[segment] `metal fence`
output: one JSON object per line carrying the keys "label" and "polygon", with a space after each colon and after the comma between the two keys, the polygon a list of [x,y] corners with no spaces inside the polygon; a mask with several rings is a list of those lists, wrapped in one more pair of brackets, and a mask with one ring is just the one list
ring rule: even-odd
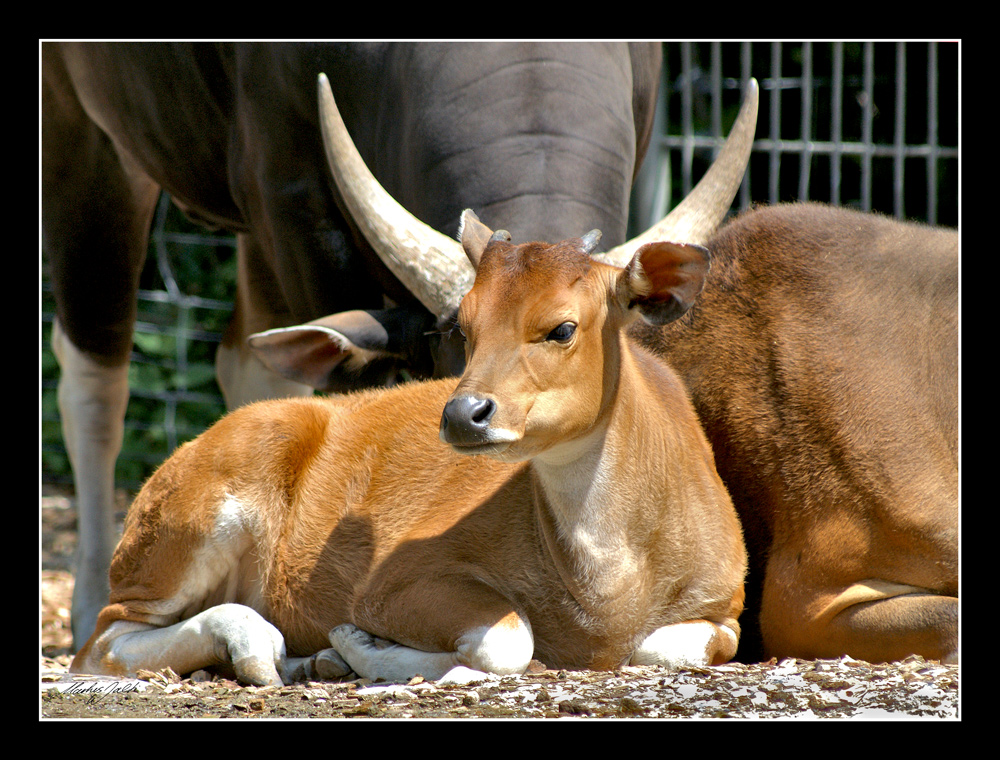
{"label": "metal fence", "polygon": [[692,188],[709,164],[734,119],[748,78],[756,77],[762,93],[752,160],[736,203],[741,210],[754,203],[815,200],[937,224],[958,226],[959,47],[957,43],[839,43],[705,43],[667,43],[655,134],[662,136],[652,145],[635,191],[634,219],[637,225],[660,217]]}
{"label": "metal fence", "polygon": [[[761,98],[754,152],[733,211],[758,203],[815,200],[955,227],[959,218],[958,186],[959,54],[957,43],[699,43],[665,43],[663,81],[657,109],[656,135],[633,194],[632,227],[642,230],[679,201],[700,178],[721,145],[739,107],[745,82],[752,76],[760,84]],[[230,236],[206,234],[189,224],[164,197],[158,210],[140,296],[125,445],[118,466],[118,481],[134,489],[175,446],[197,434],[225,411],[213,374],[212,358],[230,312],[235,280],[233,241]],[[42,301],[42,477],[44,482],[70,482],[69,468],[59,433],[55,393],[58,370],[48,344],[53,308],[43,266]]]}

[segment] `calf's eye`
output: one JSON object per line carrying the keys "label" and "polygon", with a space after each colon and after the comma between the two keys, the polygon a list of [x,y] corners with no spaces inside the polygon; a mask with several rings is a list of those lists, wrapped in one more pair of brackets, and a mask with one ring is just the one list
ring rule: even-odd
{"label": "calf's eye", "polygon": [[550,332],[547,337],[546,340],[564,343],[571,339],[575,332],[576,325],[571,322],[564,322]]}

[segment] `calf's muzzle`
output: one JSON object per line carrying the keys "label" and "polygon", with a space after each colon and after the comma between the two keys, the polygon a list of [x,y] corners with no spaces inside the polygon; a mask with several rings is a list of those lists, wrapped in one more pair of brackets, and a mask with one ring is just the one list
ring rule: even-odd
{"label": "calf's muzzle", "polygon": [[442,414],[440,429],[440,439],[446,443],[458,446],[482,445],[493,442],[490,435],[490,422],[497,409],[496,403],[491,399],[468,394],[452,397],[446,404]]}

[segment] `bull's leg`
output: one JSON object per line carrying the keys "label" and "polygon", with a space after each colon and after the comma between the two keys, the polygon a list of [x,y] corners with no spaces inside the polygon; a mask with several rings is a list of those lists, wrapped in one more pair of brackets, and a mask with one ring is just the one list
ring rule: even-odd
{"label": "bull's leg", "polygon": [[[173,625],[161,627],[118,619],[108,623],[100,622],[103,629],[90,640],[73,661],[70,671],[82,673],[133,676],[141,669],[156,671],[168,667],[181,675],[198,669],[219,666],[231,667],[240,681],[253,685],[279,685],[283,683],[282,674],[288,673],[289,682],[302,661],[286,659],[284,639],[280,632],[253,609],[239,604],[227,603],[209,609]],[[115,609],[114,604],[103,613],[112,616]]]}
{"label": "bull's leg", "polygon": [[66,337],[57,320],[53,326],[52,346],[61,369],[58,393],[63,436],[75,476],[78,526],[78,544],[74,563],[75,567],[71,619],[74,641],[78,643],[86,640],[94,630],[98,614],[108,600],[109,592],[108,570],[118,538],[113,519],[115,461],[122,445],[125,412],[128,401],[128,364],[108,367],[98,363],[77,349]]}
{"label": "bull's leg", "polygon": [[807,588],[789,598],[787,588],[781,596],[780,613],[776,609],[766,587],[761,622],[766,647],[769,654],[815,658],[833,658],[846,654],[854,658],[874,662],[899,660],[913,654],[945,662],[958,662],[958,599],[923,588],[874,579],[868,579],[836,591],[811,593]]}
{"label": "bull's leg", "polygon": [[220,345],[216,354],[216,374],[227,408],[231,410],[254,401],[273,398],[283,398],[313,395],[314,388],[285,379],[266,367],[243,345]]}
{"label": "bull's leg", "polygon": [[61,366],[59,397],[64,433],[76,484],[80,547],[76,555],[72,626],[76,647],[92,632],[97,615],[108,598],[108,567],[115,541],[113,525],[113,466],[120,447],[127,396],[126,374],[135,318],[138,281],[146,253],[148,233],[160,189],[92,122],[78,101],[68,74],[57,56],[45,56],[42,98],[42,237],[51,270],[58,324],[53,336],[54,349]]}
{"label": "bull's leg", "polygon": [[227,406],[231,410],[248,403],[269,398],[281,398],[312,395],[314,388],[287,379],[265,366],[252,352],[246,341],[250,334],[291,324],[294,320],[285,307],[277,305],[283,303],[281,295],[277,292],[276,277],[259,251],[254,241],[243,233],[237,236],[238,267],[236,296],[233,316],[225,337],[216,354],[216,376]]}
{"label": "bull's leg", "polygon": [[736,654],[739,638],[739,627],[734,623],[727,625],[704,620],[693,620],[661,627],[648,636],[634,652],[630,661],[631,665],[660,665],[672,670],[721,664],[729,661]]}

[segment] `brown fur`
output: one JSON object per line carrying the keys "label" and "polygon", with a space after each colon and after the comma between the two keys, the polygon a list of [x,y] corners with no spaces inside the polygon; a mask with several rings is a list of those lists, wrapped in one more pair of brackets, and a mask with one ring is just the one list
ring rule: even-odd
{"label": "brown fur", "polygon": [[[878,661],[918,654],[939,659],[957,651],[958,538],[957,235],[953,232],[812,204],[753,210],[725,227],[706,245],[713,253],[713,269],[700,300],[684,318],[662,329],[638,326],[633,333],[677,370],[688,388],[742,520],[751,561],[747,627],[741,659],[763,656],[851,656]],[[852,586],[871,579],[891,585],[870,594]],[[764,647],[755,650],[753,618],[759,614]]]}

